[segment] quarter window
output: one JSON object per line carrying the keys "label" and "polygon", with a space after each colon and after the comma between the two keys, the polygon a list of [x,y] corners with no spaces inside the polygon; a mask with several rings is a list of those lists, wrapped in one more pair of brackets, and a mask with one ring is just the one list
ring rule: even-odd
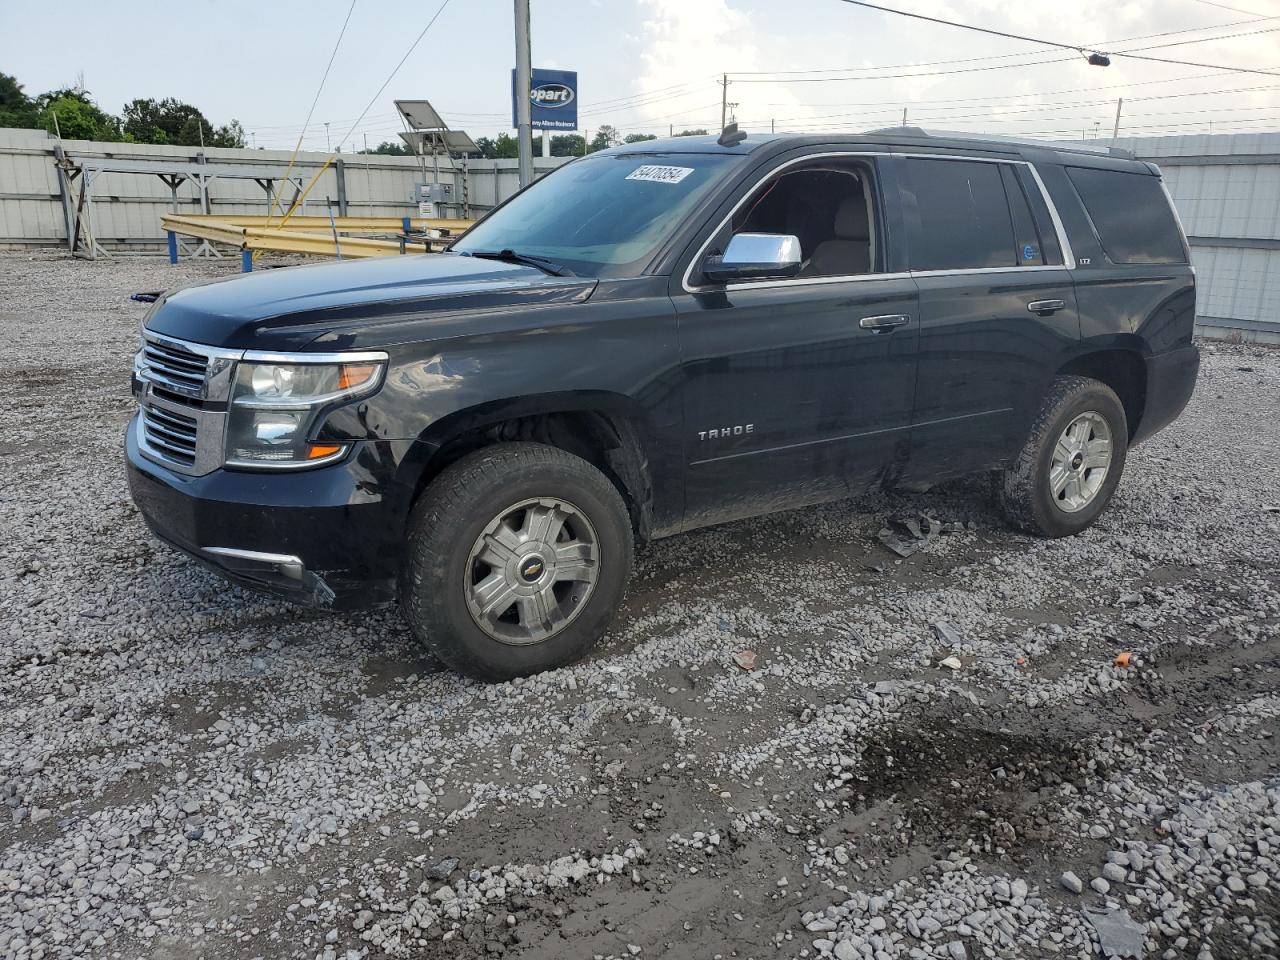
{"label": "quarter window", "polygon": [[1113,263],[1185,263],[1187,258],[1181,232],[1159,179],[1151,175],[1099,169],[1067,167],[1066,172],[1080,197],[1106,254]]}

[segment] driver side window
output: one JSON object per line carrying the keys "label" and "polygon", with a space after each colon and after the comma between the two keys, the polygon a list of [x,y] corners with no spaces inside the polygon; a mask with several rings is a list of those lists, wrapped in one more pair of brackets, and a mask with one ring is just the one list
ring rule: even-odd
{"label": "driver side window", "polygon": [[851,276],[876,272],[878,255],[874,214],[875,207],[870,168],[863,163],[820,160],[791,167],[762,184],[736,212],[730,225],[732,235],[740,233],[763,233],[793,235],[800,241],[802,266],[797,278]]}

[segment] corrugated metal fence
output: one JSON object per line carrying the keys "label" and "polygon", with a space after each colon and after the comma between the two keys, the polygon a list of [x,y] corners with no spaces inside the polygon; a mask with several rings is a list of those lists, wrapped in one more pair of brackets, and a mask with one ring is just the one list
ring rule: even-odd
{"label": "corrugated metal fence", "polygon": [[[247,168],[279,183],[289,163],[290,151],[157,146],[68,140],[61,144],[66,155],[74,161],[93,163],[102,160],[153,163],[156,173],[99,173],[93,178],[93,233],[106,249],[163,249],[164,239],[159,216],[174,209],[172,189],[158,176],[166,164],[176,167],[199,165],[215,175],[219,169],[243,173]],[[0,128],[0,249],[67,246],[67,222],[60,180],[55,163],[55,141],[42,131]],[[321,214],[332,199],[335,214],[376,216],[417,215],[415,185],[434,181],[434,166],[428,157],[424,168],[416,157],[345,155],[326,171],[308,197],[306,213]],[[441,157],[439,181],[452,187],[454,202],[439,212],[443,216],[461,216],[464,198],[476,216],[517,191],[519,178],[515,160],[469,160],[465,179],[461,166]],[[268,193],[254,178],[216,178],[208,190],[209,213],[266,214]],[[203,213],[200,191],[191,179],[177,187],[178,212]],[[325,163],[326,153],[300,153],[291,174],[308,182]],[[538,157],[534,171],[543,174],[566,160]],[[287,202],[293,195],[288,188],[282,192]]]}
{"label": "corrugated metal fence", "polygon": [[1160,165],[1192,247],[1198,282],[1197,314],[1202,332],[1214,336],[1234,335],[1280,343],[1280,133],[1262,133],[1119,139],[1116,144]]}
{"label": "corrugated metal fence", "polygon": [[[1198,272],[1200,324],[1205,333],[1280,341],[1280,157],[1280,133],[1121,139],[1116,143],[1160,165],[1191,242]],[[55,141],[40,131],[0,129],[0,248],[67,245],[66,217],[54,162]],[[344,201],[349,215],[401,216],[415,212],[415,185],[433,180],[433,166],[408,157],[348,155],[324,174],[311,195],[307,213],[322,213],[327,198]],[[163,241],[159,217],[174,206],[170,189],[155,175],[102,173],[95,180],[94,234],[107,248],[158,247]],[[281,176],[290,157],[287,151],[209,149],[65,141],[66,155],[79,160],[115,159],[230,168],[260,167],[264,176]],[[465,185],[473,213],[482,212],[517,189],[516,161],[469,161]],[[266,213],[266,192],[252,179],[217,179],[209,192],[210,213]],[[442,213],[461,215],[464,184],[463,172],[442,159],[441,182],[451,184],[456,202]],[[201,212],[200,194],[189,180],[177,189],[180,210]],[[302,153],[295,168],[308,181],[324,163],[325,154]],[[566,161],[561,158],[536,158],[536,170],[543,173]]]}

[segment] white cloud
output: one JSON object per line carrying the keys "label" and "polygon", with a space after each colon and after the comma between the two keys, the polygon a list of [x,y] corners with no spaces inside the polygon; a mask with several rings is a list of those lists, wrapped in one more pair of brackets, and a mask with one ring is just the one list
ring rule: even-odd
{"label": "white cloud", "polygon": [[[745,0],[641,0],[642,23],[629,44],[638,62],[631,99],[598,118],[624,129],[660,129],[663,125],[715,127],[719,120],[718,71],[811,70],[928,63],[943,60],[969,61],[930,67],[905,67],[880,73],[921,75],[836,83],[748,83],[742,75],[729,88],[729,101],[739,103],[738,117],[752,130],[778,117],[780,129],[863,129],[898,122],[905,105],[912,121],[933,127],[1061,137],[1110,133],[1117,97],[1127,99],[1122,132],[1203,132],[1213,117],[1217,129],[1259,129],[1280,125],[1276,90],[1205,95],[1242,87],[1280,85],[1266,77],[1115,58],[1110,68],[1090,67],[1075,53],[865,10],[830,0],[791,0],[786,4]],[[1003,0],[899,0],[902,8],[941,18],[1090,47],[1133,48],[1278,27],[1276,19],[1120,43],[1128,38],[1248,20],[1249,16],[1197,5],[1172,6],[1160,0],[1074,0],[1069,6],[1055,0],[1009,4]],[[1280,32],[1151,49],[1152,56],[1269,69],[1280,60]],[[1005,67],[1030,60],[1064,61],[1042,66]]]}

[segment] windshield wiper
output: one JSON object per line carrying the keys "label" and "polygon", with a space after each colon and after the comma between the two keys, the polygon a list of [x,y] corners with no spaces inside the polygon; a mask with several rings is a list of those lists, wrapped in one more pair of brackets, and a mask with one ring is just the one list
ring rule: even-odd
{"label": "windshield wiper", "polygon": [[533,255],[519,253],[511,249],[504,249],[499,251],[460,251],[464,255],[513,263],[518,263],[536,267],[553,276],[576,276],[569,268],[550,259]]}

